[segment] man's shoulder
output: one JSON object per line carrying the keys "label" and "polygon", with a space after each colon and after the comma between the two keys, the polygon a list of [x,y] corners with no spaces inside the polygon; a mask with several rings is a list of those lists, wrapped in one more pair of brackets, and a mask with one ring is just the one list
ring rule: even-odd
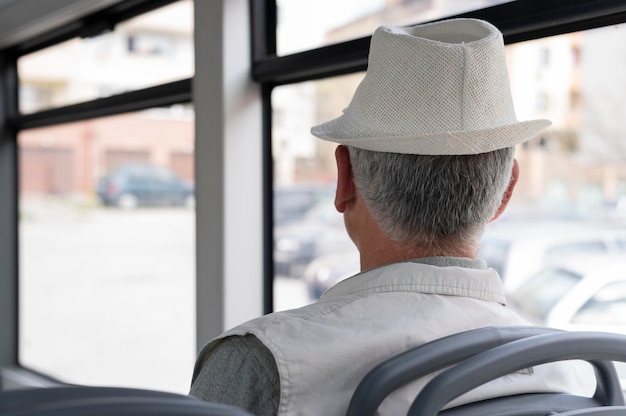
{"label": "man's shoulder", "polygon": [[213,401],[235,405],[258,414],[275,414],[277,409],[280,395],[280,381],[277,367],[273,355],[261,341],[253,335],[231,336],[214,341],[210,349],[205,348],[197,360],[198,371],[193,378],[190,394],[207,401]]}

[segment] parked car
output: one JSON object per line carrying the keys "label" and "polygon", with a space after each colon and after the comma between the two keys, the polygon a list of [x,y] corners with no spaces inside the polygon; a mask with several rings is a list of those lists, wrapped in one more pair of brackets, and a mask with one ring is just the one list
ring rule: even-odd
{"label": "parked car", "polygon": [[[546,266],[521,285],[515,292],[509,294],[508,299],[511,306],[527,319],[536,324],[572,331],[599,331],[626,334],[626,258],[622,255],[595,255],[585,256],[577,255],[561,259],[553,264]],[[626,387],[626,363],[615,363],[623,385]]]}
{"label": "parked car", "polygon": [[326,201],[333,197],[334,193],[334,186],[324,184],[298,183],[290,185],[276,185],[273,192],[274,204],[274,226],[282,226],[291,223],[301,221],[309,210],[323,200]]}
{"label": "parked car", "polygon": [[315,259],[331,253],[340,253],[354,247],[344,227],[342,215],[337,212],[331,200],[327,199],[320,202],[308,211],[300,221],[276,227],[274,234],[274,266],[276,275],[287,277],[302,278],[306,267]]}
{"label": "parked car", "polygon": [[513,292],[526,280],[552,259],[575,254],[597,254],[626,253],[626,232],[607,227],[603,228],[581,221],[509,221],[497,224],[489,225],[481,243],[479,257],[486,261],[488,265],[498,271],[502,279],[507,292]]}
{"label": "parked car", "polygon": [[339,282],[360,272],[360,256],[358,251],[355,246],[338,253],[327,254],[312,261],[307,267],[304,272],[304,277],[309,295],[312,300],[318,300],[324,292]]}
{"label": "parked car", "polygon": [[128,209],[135,208],[139,206],[183,206],[192,207],[195,203],[195,197],[193,185],[181,179],[171,170],[147,164],[130,164],[122,166],[99,180],[96,191],[98,196],[103,204]]}
{"label": "parked car", "polygon": [[614,329],[618,328],[626,334],[626,258],[622,255],[576,255],[564,258],[547,265],[508,295],[511,305],[533,323],[568,329],[595,328]]}
{"label": "parked car", "polygon": [[[626,253],[626,233],[610,229],[599,229],[580,222],[563,221],[535,222],[508,222],[501,226],[493,227],[486,233],[481,244],[479,257],[486,261],[489,266],[497,270],[504,281],[505,289],[509,292],[514,290],[548,261],[572,254],[605,253]],[[360,268],[358,254],[355,249],[351,248],[344,251],[330,254],[317,258],[310,263],[304,274],[311,299],[317,299],[325,291],[340,281],[359,272]]]}

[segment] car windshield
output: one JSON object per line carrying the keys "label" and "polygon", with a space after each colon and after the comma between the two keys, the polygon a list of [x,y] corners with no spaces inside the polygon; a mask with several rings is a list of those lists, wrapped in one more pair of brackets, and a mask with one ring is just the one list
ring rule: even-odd
{"label": "car windshield", "polygon": [[479,258],[483,259],[488,265],[490,267],[496,270],[501,277],[505,275],[506,263],[506,259],[508,258],[511,247],[511,242],[509,241],[497,239],[484,239],[481,244],[479,252]]}
{"label": "car windshield", "polygon": [[531,278],[510,296],[510,300],[520,312],[535,320],[544,321],[548,313],[564,294],[568,292],[575,284],[581,280],[582,276],[578,274],[559,268],[549,268],[538,273]]}
{"label": "car windshield", "polygon": [[306,212],[316,205],[319,201],[328,199],[332,194],[331,190],[326,186],[301,186],[296,185],[282,187],[274,190],[274,219],[275,225],[284,225],[302,220]]}
{"label": "car windshield", "polygon": [[574,323],[586,324],[615,325],[626,326],[626,281],[619,281],[605,285],[591,297],[572,319]]}

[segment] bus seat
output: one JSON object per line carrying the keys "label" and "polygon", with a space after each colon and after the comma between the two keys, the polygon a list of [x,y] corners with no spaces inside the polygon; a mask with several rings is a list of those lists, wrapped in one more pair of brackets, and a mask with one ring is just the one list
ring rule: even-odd
{"label": "bus seat", "polygon": [[[589,408],[605,406],[624,406],[624,397],[613,361],[626,361],[626,336],[619,334],[592,332],[560,332],[533,336],[513,341],[475,355],[461,362],[432,379],[418,395],[408,412],[409,416],[452,415],[514,415],[523,416],[556,414],[569,412],[578,408]],[[565,394],[522,395],[523,401],[518,402],[519,408],[512,407],[506,398],[495,399],[501,405],[501,410],[497,411],[491,407],[490,401],[473,403],[458,407],[455,411],[441,412],[442,407],[451,400],[470,390],[498,377],[533,366],[550,362],[577,359],[589,361],[595,367],[598,387],[593,398],[588,398],[589,403],[585,404],[586,398]],[[544,400],[549,396],[551,400]]]}
{"label": "bus seat", "polygon": [[[455,376],[440,377],[477,356],[489,350],[489,356],[494,349],[506,347],[510,343],[536,339],[537,337],[556,336],[569,333],[555,329],[529,326],[513,326],[509,327],[486,327],[451,335],[411,349],[379,364],[364,377],[354,393],[350,403],[347,415],[373,415],[387,395],[414,380],[441,369],[452,366],[430,382],[414,402],[409,415],[426,415],[433,403],[429,399],[434,390],[440,403],[443,396],[442,390],[447,391],[445,383]],[[610,361],[591,356],[588,361],[594,366],[598,380],[596,392],[592,398],[561,394],[527,394],[493,399],[441,411],[441,415],[508,415],[512,416],[535,415],[546,415],[546,409],[561,412],[577,409],[595,407],[607,404],[614,406],[624,405],[624,398],[614,364]],[[461,391],[439,404],[436,414],[449,401],[469,390]],[[624,348],[626,337],[614,335],[610,340],[621,342],[620,348]],[[519,362],[520,367],[499,375],[503,375],[534,365]],[[562,356],[557,360],[569,359]],[[429,404],[425,409],[424,402]]]}
{"label": "bus seat", "polygon": [[172,393],[151,390],[111,387],[63,386],[47,388],[10,390],[0,392],[0,414],[4,416],[114,416],[231,416],[251,416],[250,414],[238,408],[221,404],[207,402],[188,396]]}

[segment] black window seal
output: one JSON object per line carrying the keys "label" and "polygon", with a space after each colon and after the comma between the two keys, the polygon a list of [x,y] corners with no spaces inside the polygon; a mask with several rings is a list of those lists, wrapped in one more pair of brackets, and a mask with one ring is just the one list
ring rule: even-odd
{"label": "black window seal", "polygon": [[8,53],[18,57],[64,42],[77,37],[85,38],[97,36],[103,33],[114,30],[115,26],[119,23],[168,5],[180,0],[126,0],[85,16],[60,27],[29,39],[18,44],[1,51],[3,53]]}
{"label": "black window seal", "polygon": [[[480,18],[488,21],[495,25],[503,32],[505,43],[509,44],[577,31],[622,23],[626,21],[626,3],[622,0],[518,0],[448,17],[446,18]],[[258,47],[265,42],[259,38],[253,45],[257,48],[252,54],[254,58],[252,76],[258,82],[279,85],[323,78],[365,70],[367,66],[367,57],[371,35],[298,53],[282,56],[276,56],[275,51],[266,54]],[[253,21],[262,20],[254,16]],[[266,13],[272,7],[266,7]],[[259,8],[252,11],[259,13]]]}
{"label": "black window seal", "polygon": [[[16,131],[108,116],[151,108],[192,102],[192,78],[177,81],[88,101],[39,111],[29,114],[20,114],[16,107],[8,116],[8,124]],[[126,0],[94,13],[85,16],[62,27],[35,37],[12,47],[0,51],[4,55],[17,61],[20,57],[74,38],[96,36],[114,29],[117,24],[176,2],[180,0]]]}
{"label": "black window seal", "polygon": [[120,94],[67,106],[46,110],[31,114],[10,117],[8,123],[17,131],[25,129],[35,128],[84,120],[143,110],[155,107],[163,107],[192,101],[192,78],[182,80],[143,89]]}
{"label": "black window seal", "polygon": [[[273,283],[274,272],[273,251],[274,230],[273,213],[274,209],[273,198],[273,159],[271,145],[272,111],[271,97],[273,86],[271,82],[262,82],[261,86],[262,118],[262,196],[262,248],[263,270],[262,274],[263,308],[263,313],[269,313],[273,311],[274,298]],[[277,7],[275,0],[249,0],[250,38],[250,62],[253,63],[267,56],[275,56],[276,50]]]}

